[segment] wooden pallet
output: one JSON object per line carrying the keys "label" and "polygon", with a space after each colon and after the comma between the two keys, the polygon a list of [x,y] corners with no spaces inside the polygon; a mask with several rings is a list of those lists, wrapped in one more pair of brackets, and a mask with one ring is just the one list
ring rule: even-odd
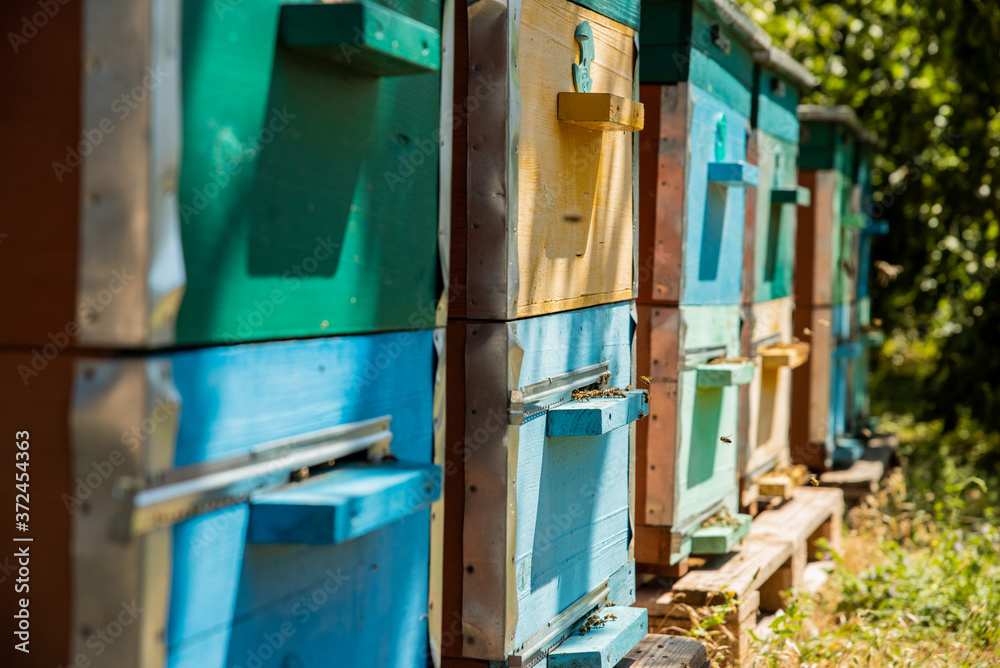
{"label": "wooden pallet", "polygon": [[862,457],[846,469],[829,471],[821,474],[819,478],[820,486],[842,489],[846,503],[854,504],[876,491],[880,482],[895,456],[897,442],[894,436],[887,437],[872,437]]}
{"label": "wooden pallet", "polygon": [[695,639],[659,634],[647,634],[643,640],[623,659],[614,668],[709,668],[710,664],[704,645]]}
{"label": "wooden pallet", "polygon": [[652,581],[638,588],[636,605],[648,609],[650,632],[683,634],[710,614],[710,607],[734,598],[739,603],[713,635],[716,642],[730,648],[729,661],[737,665],[748,653],[750,637],[748,631],[755,625],[759,611],[774,611],[784,606],[786,590],[800,587],[807,561],[818,556],[817,541],[823,537],[834,551],[839,549],[844,502],[841,489],[799,488],[794,491],[790,500],[774,510],[763,511],[755,520],[750,534],[734,552],[709,558],[700,568],[692,570],[669,586],[670,580]]}

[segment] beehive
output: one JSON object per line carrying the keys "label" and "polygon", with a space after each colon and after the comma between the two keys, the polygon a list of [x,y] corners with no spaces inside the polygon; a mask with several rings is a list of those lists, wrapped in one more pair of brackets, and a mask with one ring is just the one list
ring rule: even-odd
{"label": "beehive", "polygon": [[456,16],[457,59],[455,97],[458,101],[455,134],[450,311],[457,317],[504,321],[633,298],[634,275],[633,133],[643,126],[643,112],[634,89],[636,60],[635,31],[638,27],[638,1],[616,3],[560,0],[529,0],[511,8],[500,3],[472,4]]}
{"label": "beehive", "polygon": [[[648,412],[644,391],[626,388],[631,383],[633,322],[628,302],[499,323],[453,320],[449,321],[449,408],[445,494],[444,643],[445,665],[528,665],[563,640],[576,633],[592,611],[609,601],[628,606],[634,599],[634,566],[631,540],[633,456],[629,425]],[[642,637],[629,640],[646,619],[631,619],[614,634],[627,653]],[[588,387],[619,388],[621,396],[574,400],[573,390]]]}
{"label": "beehive", "polygon": [[[799,209],[795,284],[796,304],[795,331],[812,330],[813,357],[793,378],[792,448],[794,461],[822,470],[834,464],[848,464],[862,455],[863,445],[848,432],[848,416],[852,411],[851,385],[862,346],[851,326],[858,282],[860,243],[868,219],[861,208],[862,186],[857,183],[858,153],[875,139],[862,126],[849,107],[819,107],[805,105],[798,108],[801,131],[800,183],[810,189],[812,203]],[[830,341],[812,325],[821,322],[830,322]],[[821,346],[829,346],[830,362],[817,360]],[[819,405],[826,391],[827,409]],[[824,391],[819,387],[825,383],[829,389]],[[817,336],[825,338],[821,345]],[[825,409],[826,418],[819,419]]]}
{"label": "beehive", "polygon": [[[450,72],[450,49],[442,49],[441,25],[450,21],[451,3],[396,2],[282,3],[275,0],[169,3],[88,2],[60,16],[58,31],[46,31],[38,48],[25,49],[4,77],[21,87],[36,78],[65,99],[41,113],[3,124],[11,160],[20,165],[13,187],[30,195],[18,203],[2,277],[11,294],[9,315],[0,326],[0,343],[24,345],[47,343],[49,334],[86,347],[162,347],[431,327],[443,320],[442,286],[450,197],[438,193],[450,166],[438,156],[450,154],[450,131],[442,134],[442,109],[450,110],[450,87],[441,88],[441,75]],[[24,126],[43,128],[44,146],[25,142]]]}
{"label": "beehive", "polygon": [[236,346],[117,358],[66,353],[24,387],[15,368],[29,362],[27,353],[3,353],[0,395],[8,408],[0,418],[5,429],[29,433],[33,505],[31,520],[31,619],[46,619],[45,639],[15,659],[9,643],[2,652],[17,666],[81,665],[88,660],[111,666],[161,665],[218,668],[270,660],[286,665],[323,667],[335,655],[347,665],[425,665],[437,645],[439,622],[426,614],[440,609],[439,546],[440,508],[429,510],[440,494],[442,473],[434,459],[443,449],[443,329]]}
{"label": "beehive", "polygon": [[[749,530],[749,517],[738,513],[738,445],[736,441],[739,386],[750,382],[756,370],[753,361],[739,360],[739,306],[639,306],[638,351],[638,372],[650,379],[650,419],[639,425],[637,445],[637,522],[636,555],[639,571],[675,575],[690,554],[727,553]],[[702,527],[703,523],[724,510],[736,520],[732,525]]]}
{"label": "beehive", "polygon": [[808,205],[810,192],[798,184],[798,156],[799,124],[795,111],[802,93],[816,85],[816,78],[781,50],[773,48],[755,51],[752,125],[748,153],[761,172],[757,189],[748,192],[745,234],[743,284],[744,321],[741,342],[742,355],[757,360],[757,372],[753,382],[740,388],[740,473],[743,489],[748,491],[744,505],[752,504],[753,482],[772,469],[787,465],[790,460],[788,439],[791,397],[791,369],[805,362],[809,349],[800,332],[794,332],[792,323],[796,217],[798,207]]}
{"label": "beehive", "polygon": [[641,98],[646,108],[646,128],[641,132],[639,290],[640,303],[702,304],[741,304],[746,190],[758,185],[758,168],[747,162],[747,131],[752,108],[753,51],[770,47],[769,37],[731,2],[691,0],[646,3],[643,10]]}

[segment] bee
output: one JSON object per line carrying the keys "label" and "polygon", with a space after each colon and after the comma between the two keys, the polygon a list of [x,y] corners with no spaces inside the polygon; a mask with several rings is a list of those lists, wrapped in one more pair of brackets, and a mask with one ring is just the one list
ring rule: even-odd
{"label": "bee", "polygon": [[[687,662],[681,662],[681,664],[682,668],[690,668],[690,664]],[[662,645],[661,646],[662,648]]]}
{"label": "bee", "polygon": [[385,453],[387,454],[383,455],[381,461],[384,462],[397,462],[398,458],[394,455],[390,453]]}
{"label": "bee", "polygon": [[631,385],[627,385],[625,388],[625,391],[629,391],[633,390],[633,387]]}
{"label": "bee", "polygon": [[866,439],[870,439],[873,435],[870,429],[864,427],[861,431],[861,435]]}
{"label": "bee", "polygon": [[732,443],[731,436],[724,436],[720,438],[720,441],[727,444],[731,444]]}
{"label": "bee", "polygon": [[804,327],[803,330],[803,334],[806,336],[811,336],[812,332],[812,330],[808,327]]}
{"label": "bee", "polygon": [[616,605],[615,602],[609,600],[607,603],[608,608],[609,607],[613,607]]}
{"label": "bee", "polygon": [[872,320],[872,324],[876,327],[881,327],[882,325],[882,320],[879,318],[873,318]]}
{"label": "bee", "polygon": [[818,320],[818,324],[825,327],[830,325],[830,321],[822,318]]}
{"label": "bee", "polygon": [[301,468],[291,473],[291,477],[292,481],[298,482],[304,480],[308,478],[310,474],[309,467],[301,467]]}
{"label": "bee", "polygon": [[611,620],[617,620],[617,616],[612,613],[609,613],[604,616],[604,620],[606,621]]}
{"label": "bee", "polygon": [[820,483],[819,482],[818,478],[815,476],[811,476],[808,482],[811,486],[818,487]]}
{"label": "bee", "polygon": [[640,376],[640,381],[646,385],[649,386],[651,383],[650,379],[646,376]]}

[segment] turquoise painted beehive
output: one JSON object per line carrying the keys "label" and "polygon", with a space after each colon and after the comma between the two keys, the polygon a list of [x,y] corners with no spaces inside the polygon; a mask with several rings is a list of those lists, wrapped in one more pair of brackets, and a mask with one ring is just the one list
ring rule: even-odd
{"label": "turquoise painted beehive", "polygon": [[46,462],[51,475],[34,490],[49,500],[33,508],[33,545],[44,547],[33,560],[32,615],[49,621],[52,640],[33,647],[27,666],[86,665],[222,668],[258,665],[314,667],[337,665],[427,665],[439,644],[440,542],[432,538],[443,519],[439,502],[443,473],[434,456],[443,452],[444,330],[419,331],[223,347],[126,358],[61,356],[25,389],[13,371],[29,355],[4,353],[2,393],[9,408],[0,419],[5,428],[25,430],[33,461]]}
{"label": "turquoise painted beehive", "polygon": [[639,306],[638,351],[638,374],[649,377],[650,419],[638,426],[636,478],[636,557],[640,571],[674,576],[682,571],[690,554],[715,554],[729,552],[749,531],[751,517],[739,514],[739,494],[737,416],[739,387],[751,382],[755,374],[755,363],[738,357],[740,306],[667,306],[645,305]]}
{"label": "turquoise painted beehive", "polygon": [[[47,334],[63,335],[79,346],[147,348],[426,328],[443,322],[449,210],[450,154],[451,88],[440,83],[451,71],[452,51],[441,31],[452,15],[452,3],[366,0],[332,3],[261,0],[161,3],[113,1],[87,3],[67,17],[67,50],[86,50],[83,64],[72,53],[63,66],[79,74],[64,87],[78,98],[57,107],[49,123],[67,137],[66,157],[33,176],[33,199],[63,200],[62,192],[78,192],[77,204],[48,212],[47,235],[11,235],[12,269],[24,286],[33,279],[27,267],[40,252],[59,259],[60,268],[46,283],[48,309],[37,308],[30,285],[15,301],[17,323],[0,326],[0,342],[29,345],[48,343]],[[23,60],[17,64],[33,76],[38,62]]]}
{"label": "turquoise painted beehive", "polygon": [[[457,320],[449,322],[449,355],[443,649],[447,665],[537,665],[585,666],[614,665],[646,634],[646,616],[617,610],[634,602],[635,573],[631,529],[632,424],[648,412],[646,392],[627,387],[633,382],[632,341],[634,326],[629,301],[514,321],[493,323]],[[595,613],[603,622],[591,629],[587,621]]]}
{"label": "turquoise painted beehive", "polygon": [[760,183],[747,197],[743,287],[744,320],[741,339],[742,355],[757,360],[758,371],[753,382],[740,389],[740,475],[744,492],[743,505],[750,505],[754,496],[754,482],[773,469],[790,463],[789,439],[792,369],[804,363],[808,356],[809,345],[794,334],[792,320],[794,307],[793,286],[797,208],[810,204],[810,191],[798,184],[799,123],[796,111],[801,95],[817,85],[816,78],[784,52],[773,47],[755,52],[753,99],[748,155],[760,169]]}
{"label": "turquoise painted beehive", "polygon": [[834,464],[847,465],[862,454],[863,445],[848,432],[848,416],[850,412],[849,380],[854,374],[855,361],[861,353],[860,339],[852,333],[851,323],[859,274],[859,254],[861,239],[868,220],[861,208],[862,186],[856,183],[859,150],[875,141],[848,107],[823,107],[803,105],[796,111],[800,122],[800,183],[811,191],[811,204],[798,211],[795,284],[796,310],[794,318],[795,331],[810,334],[802,337],[813,344],[813,357],[793,375],[793,405],[790,435],[793,461],[822,471]]}
{"label": "turquoise painted beehive", "polygon": [[758,186],[758,168],[747,161],[747,135],[753,103],[754,50],[770,48],[769,36],[729,0],[671,0],[644,4],[641,36],[641,98],[646,110],[646,126],[640,136],[640,208],[639,301],[644,303],[741,304],[746,190]]}

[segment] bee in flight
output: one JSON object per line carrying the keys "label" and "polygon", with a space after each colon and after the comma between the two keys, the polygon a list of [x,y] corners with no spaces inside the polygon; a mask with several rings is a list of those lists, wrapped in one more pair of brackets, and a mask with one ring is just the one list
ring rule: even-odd
{"label": "bee in flight", "polygon": [[815,476],[811,476],[808,482],[812,486],[816,487],[820,485],[818,478]]}
{"label": "bee in flight", "polygon": [[640,376],[639,380],[645,384],[645,385],[649,386],[651,383],[650,379],[646,376]]}
{"label": "bee in flight", "polygon": [[732,443],[731,436],[724,436],[720,438],[720,441],[727,444],[731,444]]}

